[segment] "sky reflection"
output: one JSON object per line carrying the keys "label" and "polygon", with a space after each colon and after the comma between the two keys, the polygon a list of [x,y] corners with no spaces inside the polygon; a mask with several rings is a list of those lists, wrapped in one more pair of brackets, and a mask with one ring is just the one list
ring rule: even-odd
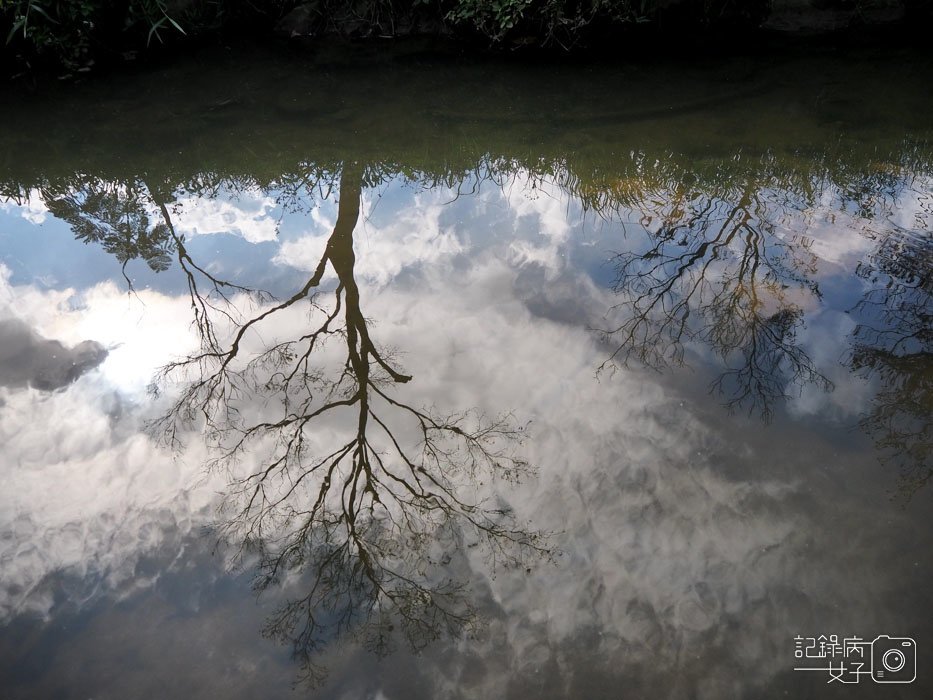
{"label": "sky reflection", "polygon": [[[243,360],[312,331],[330,312],[343,329],[313,354],[313,393],[352,405],[363,374],[382,392],[385,435],[374,441],[371,460],[418,444],[412,415],[505,416],[522,430],[516,453],[535,473],[498,482],[479,470],[441,470],[463,503],[491,503],[513,517],[517,532],[546,534],[548,556],[492,560],[464,523],[418,512],[405,531],[423,539],[382,539],[381,561],[358,553],[330,571],[331,597],[301,613],[326,622],[314,638],[313,677],[324,697],[617,697],[621,687],[634,697],[820,697],[823,680],[792,672],[794,635],[840,634],[913,636],[929,666],[931,603],[929,449],[930,177],[902,165],[854,179],[802,175],[776,155],[704,179],[632,153],[632,172],[586,179],[553,164],[551,173],[494,160],[440,178],[347,161],[340,170],[307,166],[305,185],[289,174],[267,186],[201,173],[182,186],[79,176],[0,204],[0,653],[0,680],[15,696],[80,695],[247,697],[285,694],[303,661],[300,614],[275,624],[315,579],[326,536],[281,575],[268,576],[257,599],[249,584],[269,568],[268,542],[288,531],[321,484],[313,479],[282,502],[290,511],[261,532],[228,527],[217,508],[286,446],[267,435],[211,472],[204,468],[230,434],[179,421],[179,444],[170,450],[151,429],[212,366],[213,356],[150,388],[164,364],[242,341]],[[404,608],[371,588],[360,569],[407,565],[417,605],[446,582],[464,583],[464,624],[420,629],[422,645],[413,650]],[[213,419],[275,424],[268,416],[310,416],[281,386],[295,355],[245,371],[241,386],[215,403]],[[359,415],[320,414],[302,435],[309,453],[322,454],[359,433]],[[320,308],[277,304],[255,288],[286,300],[313,278]],[[892,689],[892,697],[921,697],[932,681],[921,673],[919,685]],[[360,208],[348,226],[341,191]],[[285,470],[275,488],[290,490],[297,478]],[[361,195],[340,181],[356,172]],[[213,340],[194,310],[212,318]],[[255,332],[236,337],[255,318]]]}

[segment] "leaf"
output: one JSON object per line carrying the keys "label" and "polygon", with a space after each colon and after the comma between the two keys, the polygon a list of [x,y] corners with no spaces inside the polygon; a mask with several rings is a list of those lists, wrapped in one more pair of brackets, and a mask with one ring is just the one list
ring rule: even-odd
{"label": "leaf", "polygon": [[58,21],[54,19],[38,4],[31,2],[28,7],[27,12],[27,16],[30,11],[34,10],[46,18],[46,19],[54,24],[58,24]]}
{"label": "leaf", "polygon": [[186,33],[182,27],[172,18],[165,14],[165,17],[181,34],[186,36]]}
{"label": "leaf", "polygon": [[[25,27],[26,20],[23,16],[14,24],[9,33],[6,39],[6,44],[9,44],[18,30]],[[24,30],[24,38],[25,36],[25,28]]]}
{"label": "leaf", "polygon": [[155,34],[156,38],[161,42],[159,43],[164,43],[160,36],[158,31],[160,27],[164,24],[165,18],[162,18],[153,24],[149,32],[147,39],[147,47],[150,45],[153,34]]}

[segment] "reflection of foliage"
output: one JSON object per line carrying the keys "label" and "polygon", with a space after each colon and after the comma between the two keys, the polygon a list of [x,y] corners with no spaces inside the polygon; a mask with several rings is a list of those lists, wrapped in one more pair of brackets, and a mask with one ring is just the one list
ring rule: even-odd
{"label": "reflection of foliage", "polygon": [[[224,468],[259,455],[260,464],[246,477],[236,477],[229,494],[227,532],[260,556],[259,590],[300,575],[305,594],[284,606],[270,621],[269,634],[291,640],[310,678],[318,673],[311,657],[334,634],[356,631],[376,650],[387,650],[387,632],[394,618],[408,642],[419,647],[442,632],[461,630],[473,621],[458,581],[434,581],[436,565],[466,538],[486,544],[489,555],[506,564],[517,564],[527,556],[549,554],[542,536],[518,526],[505,505],[465,496],[462,486],[478,492],[482,478],[518,479],[529,472],[529,465],[513,452],[523,433],[507,416],[489,419],[472,411],[449,414],[414,407],[396,397],[392,388],[411,381],[371,339],[354,276],[353,232],[359,216],[362,170],[348,165],[340,176],[338,218],[315,272],[293,296],[261,307],[253,317],[231,325],[231,341],[223,340],[217,322],[232,322],[235,316],[203,303],[196,285],[190,285],[193,305],[203,312],[196,326],[202,342],[200,350],[165,367],[163,379],[183,372],[194,375],[169,413],[156,426],[168,441],[176,442],[179,426],[199,418],[218,453],[211,465]],[[254,350],[252,342],[295,320],[288,314],[302,307],[313,321],[281,340],[271,340]],[[328,309],[315,294],[329,265],[338,280]],[[200,268],[189,267],[191,276],[207,274]]]}
{"label": "reflection of foliage", "polygon": [[933,246],[929,233],[918,233],[901,229],[896,229],[884,234],[879,246],[869,259],[858,266],[856,273],[873,286],[854,310],[862,319],[855,335],[858,343],[884,348],[895,355],[933,348]]}
{"label": "reflection of foliage", "polygon": [[829,389],[831,383],[815,369],[808,355],[796,342],[796,330],[802,322],[803,310],[789,299],[786,290],[792,286],[819,297],[819,287],[810,279],[816,263],[804,246],[786,244],[771,233],[764,191],[750,183],[734,203],[711,194],[691,195],[682,189],[634,205],[649,236],[647,249],[626,251],[615,255],[616,280],[613,289],[624,297],[612,310],[623,317],[619,324],[601,331],[605,339],[617,347],[603,365],[634,359],[653,367],[684,363],[684,341],[698,341],[709,345],[725,361],[726,371],[713,382],[712,388],[726,395],[729,408],[745,406],[769,419],[776,401],[786,396],[788,387],[814,383]]}
{"label": "reflection of foliage", "polygon": [[900,496],[907,500],[933,477],[933,307],[933,241],[928,234],[897,229],[886,235],[872,256],[858,267],[857,273],[873,285],[853,311],[861,320],[853,333],[850,364],[853,369],[878,378],[882,384],[873,401],[872,410],[861,420],[861,426],[875,439],[884,460],[897,463],[901,471]]}
{"label": "reflection of foliage", "polygon": [[[121,263],[123,276],[132,292],[132,282],[125,271],[130,260],[143,259],[154,272],[163,272],[169,268],[174,257],[183,273],[191,293],[194,322],[201,334],[209,339],[214,332],[207,315],[216,312],[231,318],[224,305],[229,299],[229,293],[244,292],[259,301],[269,298],[267,294],[219,279],[198,265],[188,253],[184,237],[176,233],[170,214],[158,188],[149,188],[144,181],[109,183],[94,179],[81,178],[65,186],[45,187],[40,190],[41,196],[52,214],[70,224],[77,239],[87,243],[97,243]],[[150,215],[153,211],[163,221],[150,225]],[[199,288],[199,283],[207,283],[208,289]]]}
{"label": "reflection of foliage", "polygon": [[142,258],[153,271],[159,272],[168,269],[174,249],[174,242],[167,225],[163,222],[151,225],[143,187],[137,182],[121,184],[90,179],[80,183],[73,183],[67,188],[47,188],[42,191],[43,199],[52,214],[70,224],[77,239],[87,243],[96,243],[120,262],[124,271],[129,260]]}

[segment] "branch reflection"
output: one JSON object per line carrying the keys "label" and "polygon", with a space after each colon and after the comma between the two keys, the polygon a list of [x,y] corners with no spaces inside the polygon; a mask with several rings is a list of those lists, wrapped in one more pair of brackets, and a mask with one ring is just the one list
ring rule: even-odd
{"label": "branch reflection", "polygon": [[929,234],[900,229],[885,236],[873,254],[859,265],[856,274],[870,282],[871,288],[853,310],[860,322],[853,333],[849,364],[853,370],[878,380],[880,387],[860,425],[875,441],[883,461],[896,464],[901,472],[896,496],[907,502],[933,478],[933,238]]}
{"label": "branch reflection", "polygon": [[796,339],[804,314],[799,301],[809,295],[820,299],[820,288],[813,278],[817,260],[804,244],[779,239],[768,216],[767,192],[756,182],[748,182],[733,199],[726,193],[696,193],[682,186],[659,197],[644,197],[636,207],[649,240],[644,248],[617,253],[613,259],[615,278],[611,289],[623,298],[609,313],[620,321],[601,331],[602,339],[616,347],[599,369],[634,360],[655,368],[684,364],[685,343],[698,342],[712,349],[726,368],[710,384],[710,390],[723,396],[729,410],[743,408],[769,421],[777,403],[809,383],[828,391],[833,387]]}
{"label": "branch reflection", "polygon": [[[464,576],[457,574],[458,561],[481,543],[489,555],[507,566],[550,555],[547,538],[514,520],[507,506],[486,494],[485,479],[518,480],[532,471],[518,451],[524,432],[512,417],[426,409],[413,399],[414,380],[393,351],[377,343],[373,324],[365,315],[353,245],[363,190],[407,171],[398,164],[375,162],[345,163],[339,168],[310,165],[262,190],[289,211],[302,211],[308,192],[339,195],[336,222],[309,276],[291,295],[279,300],[239,279],[224,279],[194,259],[173,221],[175,186],[138,179],[116,184],[78,177],[67,186],[41,190],[50,210],[71,224],[78,238],[100,244],[123,264],[140,257],[155,271],[176,263],[185,279],[200,347],[164,369],[161,387],[182,379],[181,397],[155,428],[171,444],[198,426],[215,450],[210,466],[231,474],[222,535],[239,544],[244,562],[258,558],[257,589],[267,591],[280,586],[292,594],[268,621],[266,634],[291,645],[308,681],[321,681],[320,653],[339,637],[351,637],[378,654],[388,653],[399,640],[418,649],[440,636],[462,634],[478,623]],[[819,261],[807,238],[788,236],[785,224],[820,199],[820,184],[803,176],[792,184],[761,166],[719,180],[673,171],[643,172],[637,168],[612,186],[577,177],[562,163],[549,164],[562,188],[607,219],[636,211],[645,242],[615,254],[612,290],[620,296],[601,335],[613,348],[602,369],[636,360],[656,369],[684,363],[688,349],[709,349],[722,368],[709,385],[730,410],[744,410],[770,420],[782,401],[810,387],[828,391],[834,387],[802,338],[806,312],[823,302]],[[857,270],[870,289],[853,312],[858,327],[848,339],[848,367],[875,379],[880,387],[861,426],[902,470],[902,491],[908,498],[930,480],[931,249],[928,236],[885,226],[877,249]],[[867,220],[878,221],[896,205],[901,180],[887,176],[843,190],[840,196]],[[207,173],[187,182],[188,191],[213,197],[220,179]],[[439,182],[465,193],[463,172],[437,170],[425,186]],[[503,161],[473,183],[496,180],[521,168]]]}
{"label": "branch reflection", "polygon": [[[442,634],[459,634],[476,622],[465,582],[446,572],[457,551],[482,544],[490,557],[503,566],[524,565],[526,560],[551,555],[545,536],[516,523],[506,504],[482,497],[484,479],[516,481],[532,471],[517,452],[524,430],[510,415],[487,417],[474,410],[449,413],[416,407],[397,394],[397,388],[413,380],[371,336],[354,273],[353,233],[359,220],[363,167],[346,163],[338,179],[339,203],[336,223],[314,272],[300,289],[287,299],[253,305],[256,312],[243,318],[201,294],[200,281],[224,296],[230,287],[245,292],[246,288],[213,278],[185,254],[182,240],[175,238],[179,261],[187,276],[201,349],[166,366],[161,376],[163,383],[181,375],[189,379],[175,405],[154,427],[171,444],[193,423],[201,425],[217,452],[210,466],[235,471],[235,464],[257,460],[246,476],[234,475],[226,500],[227,514],[222,534],[242,544],[241,554],[260,558],[256,586],[260,591],[298,578],[301,592],[272,615],[266,633],[291,644],[308,681],[320,681],[323,673],[314,656],[337,636],[350,634],[377,653],[391,651],[395,628],[411,647],[419,649]],[[336,288],[329,292],[318,292],[329,267],[337,276]],[[174,231],[167,207],[160,205],[166,229]],[[222,296],[234,306],[238,300]]]}

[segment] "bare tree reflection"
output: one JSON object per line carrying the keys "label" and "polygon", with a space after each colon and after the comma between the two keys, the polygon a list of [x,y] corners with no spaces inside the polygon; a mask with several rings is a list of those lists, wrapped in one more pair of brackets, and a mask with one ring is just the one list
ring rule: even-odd
{"label": "bare tree reflection", "polygon": [[648,248],[617,253],[614,258],[616,276],[612,289],[624,299],[610,310],[610,315],[622,320],[601,332],[604,339],[616,347],[600,369],[612,368],[613,363],[634,360],[656,368],[684,362],[685,342],[696,341],[706,344],[719,355],[726,368],[711,384],[711,390],[724,396],[729,409],[746,408],[769,420],[778,401],[786,398],[792,388],[814,383],[828,390],[832,385],[797,342],[797,331],[803,322],[803,310],[788,292],[802,290],[819,298],[819,286],[810,278],[815,270],[815,258],[803,245],[784,242],[776,236],[766,214],[765,192],[755,183],[747,183],[734,202],[711,194],[697,194],[682,186],[660,199],[643,198],[637,208],[644,213],[641,222],[648,234]]}
{"label": "bare tree reflection", "polygon": [[[293,295],[278,301],[238,280],[221,279],[193,259],[173,222],[172,188],[135,179],[119,185],[88,180],[42,193],[54,214],[70,222],[80,239],[99,242],[122,263],[141,257],[154,269],[165,269],[174,259],[186,280],[201,349],[169,366],[163,379],[189,378],[180,399],[159,427],[170,443],[191,423],[201,423],[217,452],[211,465],[239,474],[238,464],[263,455],[263,463],[235,481],[228,500],[226,533],[260,558],[260,590],[299,577],[306,587],[269,622],[268,634],[291,642],[309,677],[317,673],[312,658],[334,635],[356,633],[370,649],[386,651],[399,633],[419,647],[438,634],[467,629],[474,621],[461,580],[432,578],[454,550],[481,540],[507,564],[548,552],[540,536],[513,522],[506,507],[477,496],[484,474],[517,480],[530,469],[514,452],[523,432],[509,416],[487,418],[474,412],[444,413],[405,401],[403,390],[411,379],[392,352],[374,342],[354,274],[353,232],[359,218],[361,190],[397,176],[450,187],[465,195],[464,181],[505,183],[523,165],[500,158],[462,171],[437,167],[432,175],[389,162],[342,166],[308,164],[266,186],[283,209],[298,213],[308,206],[308,191],[321,198],[340,193],[337,221],[313,272]],[[833,388],[800,342],[807,300],[820,300],[815,257],[804,240],[782,238],[782,217],[798,215],[821,198],[820,174],[803,170],[788,179],[796,164],[754,163],[750,170],[723,168],[725,175],[692,173],[660,160],[656,169],[633,155],[632,170],[583,177],[561,159],[540,164],[537,177],[555,179],[588,209],[608,218],[638,211],[645,245],[616,254],[613,290],[620,296],[601,335],[613,348],[602,369],[634,360],[656,368],[684,363],[688,345],[712,350],[723,367],[709,386],[729,407],[770,418],[781,401],[806,387]],[[873,408],[860,424],[902,469],[902,490],[907,497],[930,480],[930,268],[929,238],[912,234],[886,236],[877,253],[858,269],[873,288],[856,310],[860,325],[852,336],[849,366],[879,380]],[[838,188],[843,208],[873,222],[895,207],[905,176],[891,168]],[[220,178],[207,174],[186,181],[190,192],[209,197],[218,194]]]}
{"label": "bare tree reflection", "polygon": [[[260,464],[232,481],[223,533],[242,544],[242,554],[259,554],[259,590],[302,576],[302,594],[285,605],[270,619],[268,634],[291,642],[309,680],[320,678],[313,656],[334,636],[355,632],[374,652],[387,652],[395,625],[409,644],[420,648],[441,634],[461,632],[474,622],[463,581],[442,577],[443,566],[457,549],[483,542],[489,555],[503,565],[520,565],[529,557],[549,556],[545,537],[516,523],[507,505],[481,497],[483,479],[518,480],[531,470],[515,450],[524,433],[509,415],[488,418],[473,410],[451,413],[419,408],[396,395],[396,388],[412,380],[371,337],[354,274],[353,232],[358,220],[364,170],[350,163],[340,174],[338,217],[314,273],[292,297],[258,306],[254,314],[241,321],[204,299],[198,281],[225,295],[229,288],[246,289],[215,279],[191,261],[178,240],[179,262],[185,267],[201,343],[199,351],[169,364],[160,376],[164,383],[180,376],[188,379],[179,399],[155,427],[170,444],[179,441],[182,427],[199,422],[217,452],[211,466],[235,471],[238,464],[258,457]],[[318,292],[329,267],[337,276],[332,292]],[[166,227],[173,230],[167,208],[162,207]],[[301,327],[295,326],[298,309],[304,312]],[[259,336],[277,335],[266,343]]]}
{"label": "bare tree reflection", "polygon": [[872,402],[872,407],[859,424],[876,441],[882,461],[895,464],[901,469],[897,496],[906,502],[933,478],[933,241],[929,234],[896,229],[886,234],[873,254],[857,268],[857,274],[869,282],[871,288],[853,310],[860,322],[853,333],[849,361],[852,368],[880,381],[880,387]]}
{"label": "bare tree reflection", "polygon": [[[456,553],[482,544],[484,552],[500,566],[524,565],[527,560],[551,556],[546,537],[516,522],[506,504],[483,496],[485,479],[518,480],[532,471],[517,451],[525,432],[510,415],[488,417],[473,409],[450,413],[418,407],[397,396],[394,389],[412,380],[371,337],[354,272],[353,233],[359,218],[362,186],[376,186],[384,176],[381,166],[347,164],[338,177],[313,165],[280,186],[280,206],[300,212],[310,190],[323,197],[339,192],[338,218],[315,270],[300,289],[286,300],[213,274],[193,258],[174,224],[170,190],[141,179],[115,183],[79,176],[63,184],[39,189],[52,214],[69,223],[79,241],[98,244],[118,260],[130,291],[133,287],[125,267],[138,258],[160,273],[176,262],[186,282],[200,349],[167,365],[152,390],[183,379],[180,397],[152,428],[176,448],[193,424],[202,428],[215,452],[208,466],[235,474],[226,497],[222,536],[238,544],[243,561],[258,559],[256,587],[261,591],[285,585],[292,594],[268,621],[265,633],[292,646],[306,680],[316,683],[324,677],[316,657],[335,637],[353,636],[374,653],[388,654],[397,638],[418,649],[440,636],[464,633],[477,623],[466,581],[449,570]],[[217,183],[208,178],[197,183],[203,196],[217,195]],[[236,465],[259,457],[259,463],[244,477]],[[336,287],[322,292],[328,268],[337,276]]]}

